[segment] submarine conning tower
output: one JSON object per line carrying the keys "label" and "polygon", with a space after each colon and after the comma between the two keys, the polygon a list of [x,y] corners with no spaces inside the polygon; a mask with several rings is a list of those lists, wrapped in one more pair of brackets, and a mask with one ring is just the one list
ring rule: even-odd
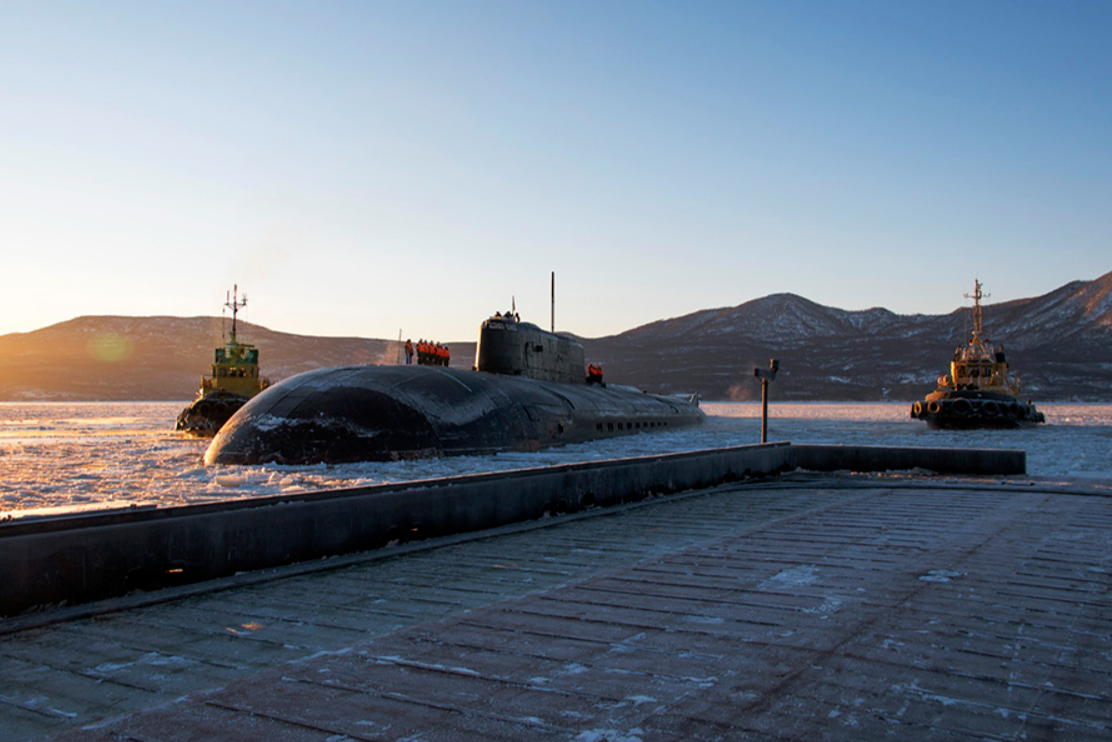
{"label": "submarine conning tower", "polygon": [[534,324],[521,321],[516,314],[494,315],[482,323],[476,350],[475,370],[485,372],[513,376],[525,376],[536,380],[569,383],[582,383],[585,378],[585,357],[582,345],[574,339],[546,331]]}

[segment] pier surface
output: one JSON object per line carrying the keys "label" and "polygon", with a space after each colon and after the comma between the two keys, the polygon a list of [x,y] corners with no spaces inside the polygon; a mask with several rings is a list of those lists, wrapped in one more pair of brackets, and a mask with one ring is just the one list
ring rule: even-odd
{"label": "pier surface", "polygon": [[1059,485],[1019,478],[948,478],[794,474],[759,482],[737,483],[621,507],[560,516],[471,536],[397,548],[328,571],[275,573],[275,579],[134,608],[120,598],[113,612],[18,630],[0,633],[0,739],[135,740],[609,740],[914,740],[1027,739],[1108,740],[1112,735],[1112,494],[1096,485]]}

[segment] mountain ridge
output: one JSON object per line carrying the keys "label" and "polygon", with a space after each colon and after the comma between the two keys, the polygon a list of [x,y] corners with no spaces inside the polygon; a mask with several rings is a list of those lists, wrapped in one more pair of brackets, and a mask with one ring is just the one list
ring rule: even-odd
{"label": "mountain ridge", "polygon": [[[759,383],[741,377],[778,356],[783,371],[772,388],[780,398],[807,400],[916,399],[933,388],[935,377],[946,372],[954,347],[967,342],[972,324],[972,307],[960,307],[945,315],[897,314],[879,306],[855,311],[828,307],[791,293],[778,293],[734,306],[704,310],[643,325],[615,336],[584,341],[590,356],[616,378],[634,377],[645,388],[700,390],[706,398],[752,399],[759,394]],[[1044,295],[983,306],[986,336],[1007,345],[1013,370],[1022,377],[1027,392],[1041,399],[1112,401],[1112,271],[1092,281],[1072,281]]]}
{"label": "mountain ridge", "polygon": [[[972,324],[970,306],[943,315],[898,314],[879,306],[855,311],[826,306],[784,291],[728,307],[705,309],[641,325],[619,334],[596,338],[581,338],[589,361],[603,364],[607,379],[664,392],[700,392],[705,399],[754,399],[760,394],[752,369],[778,357],[782,371],[773,385],[773,395],[784,400],[912,400],[931,390],[938,375],[946,372],[954,347],[965,342]],[[212,349],[221,344],[227,321],[219,317],[129,316],[81,316],[37,330],[0,336],[0,401],[144,400],[191,399],[212,361]],[[1007,345],[1012,370],[1022,377],[1026,393],[1037,401],[1070,400],[1112,402],[1112,271],[1092,281],[1073,281],[1040,296],[984,305],[985,335]],[[296,335],[240,321],[240,339],[258,346],[263,374],[276,381],[317,367],[399,361],[397,340]],[[454,342],[453,365],[471,367],[474,342]]]}

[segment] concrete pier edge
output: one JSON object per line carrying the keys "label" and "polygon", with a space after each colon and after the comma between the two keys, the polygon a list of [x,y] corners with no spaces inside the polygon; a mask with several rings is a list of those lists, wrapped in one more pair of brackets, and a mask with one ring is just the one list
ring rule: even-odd
{"label": "concrete pier edge", "polygon": [[148,508],[0,523],[0,617],[17,616],[37,608],[78,604],[127,594],[212,580],[242,573],[381,548],[386,545],[493,528],[542,517],[619,504],[795,470],[869,472],[907,470],[963,475],[1021,475],[1026,473],[1026,454],[1023,450],[887,447],[796,444],[781,442],[391,484],[165,508]]}

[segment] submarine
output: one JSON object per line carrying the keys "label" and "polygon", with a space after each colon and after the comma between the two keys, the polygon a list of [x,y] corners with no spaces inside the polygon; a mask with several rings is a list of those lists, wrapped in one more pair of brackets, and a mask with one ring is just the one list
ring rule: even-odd
{"label": "submarine", "polygon": [[483,455],[506,451],[535,451],[546,447],[701,424],[705,419],[696,395],[686,398],[644,392],[636,388],[605,383],[599,366],[586,366],[583,346],[574,338],[550,332],[522,319],[516,313],[496,314],[482,322],[472,370],[433,365],[342,366],[304,372],[269,387],[238,410],[218,432],[204,455],[205,464],[330,464],[461,455]]}

